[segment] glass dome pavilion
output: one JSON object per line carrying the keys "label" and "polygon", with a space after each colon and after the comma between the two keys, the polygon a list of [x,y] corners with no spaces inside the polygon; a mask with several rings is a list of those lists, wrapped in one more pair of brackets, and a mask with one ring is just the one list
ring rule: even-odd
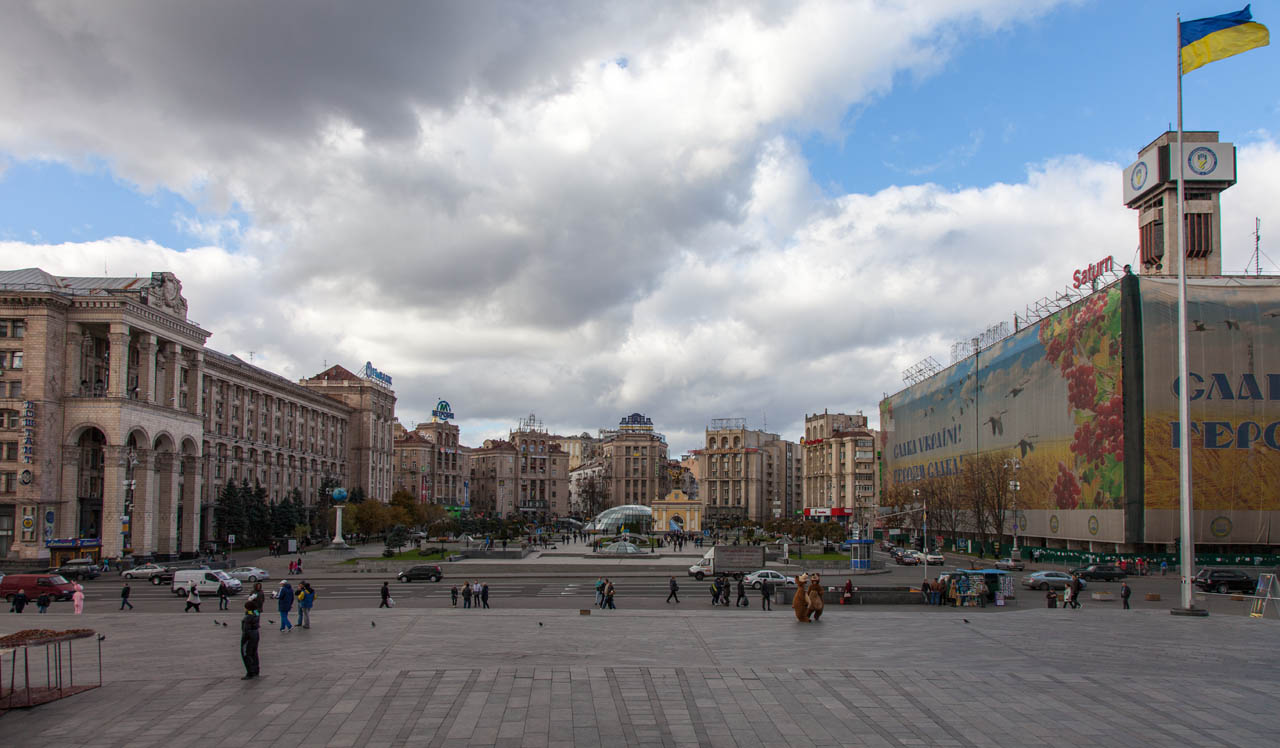
{"label": "glass dome pavilion", "polygon": [[617,534],[624,529],[630,532],[641,533],[648,533],[652,527],[653,517],[652,509],[648,506],[638,505],[621,505],[604,510],[585,526],[588,532],[597,532],[609,534]]}

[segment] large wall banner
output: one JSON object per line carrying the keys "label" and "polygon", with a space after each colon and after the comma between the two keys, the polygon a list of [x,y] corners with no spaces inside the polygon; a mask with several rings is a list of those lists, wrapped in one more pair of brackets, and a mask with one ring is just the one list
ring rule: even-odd
{"label": "large wall banner", "polygon": [[936,476],[959,475],[966,460],[985,452],[1020,459],[1018,506],[1022,533],[1035,536],[1113,542],[1124,541],[1124,460],[1121,334],[1121,286],[1116,283],[885,400],[881,406],[886,484],[892,486]]}
{"label": "large wall banner", "polygon": [[[1274,278],[1192,278],[1188,284],[1189,377],[1193,502],[1197,543],[1267,544],[1280,542],[1280,324],[1280,286]],[[1177,279],[1145,277],[1140,279],[1142,307],[1145,416],[1145,534],[1148,542],[1171,542],[1179,533],[1178,440]]]}

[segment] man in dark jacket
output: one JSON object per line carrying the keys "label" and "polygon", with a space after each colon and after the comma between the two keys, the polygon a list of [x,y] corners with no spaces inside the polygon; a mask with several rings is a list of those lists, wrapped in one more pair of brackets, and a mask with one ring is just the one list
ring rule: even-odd
{"label": "man in dark jacket", "polygon": [[749,601],[748,601],[745,589],[745,583],[743,579],[739,577],[737,584],[737,596],[735,602],[734,607],[749,607]]}
{"label": "man in dark jacket", "polygon": [[219,610],[229,610],[229,602],[230,590],[224,581],[220,581],[217,593],[219,604]]}
{"label": "man in dark jacket", "polygon": [[381,602],[380,603],[379,608],[387,608],[391,607],[390,602],[389,603],[391,596],[388,582],[384,581],[380,593]]}
{"label": "man in dark jacket", "polygon": [[1127,584],[1127,582],[1122,582],[1121,591],[1121,597],[1123,606],[1122,609],[1127,610],[1131,609],[1129,601],[1131,596],[1131,589]]}
{"label": "man in dark jacket", "polygon": [[126,606],[132,611],[133,607],[129,600],[130,592],[131,592],[129,583],[126,581],[123,585],[120,596],[121,600],[120,610],[124,610]]}
{"label": "man in dark jacket", "polygon": [[245,680],[255,678],[259,675],[259,662],[258,651],[260,622],[258,612],[251,603],[246,603],[244,616],[241,623],[242,633],[240,645],[242,660],[246,669]]}
{"label": "man in dark jacket", "polygon": [[20,589],[11,602],[11,612],[13,612],[21,614],[29,600],[25,593],[25,589]]}
{"label": "man in dark jacket", "polygon": [[281,619],[280,624],[280,632],[287,632],[291,631],[293,627],[292,623],[287,619],[292,610],[295,599],[293,587],[288,581],[282,580],[280,584],[280,589],[278,595],[278,611]]}
{"label": "man in dark jacket", "polygon": [[769,579],[765,579],[762,584],[762,610],[771,610],[771,600],[774,590],[773,582]]}
{"label": "man in dark jacket", "polygon": [[1072,575],[1071,583],[1069,583],[1072,590],[1072,599],[1071,603],[1072,607],[1078,609],[1081,607],[1079,597],[1083,586],[1078,575]]}
{"label": "man in dark jacket", "polygon": [[670,603],[673,598],[678,605],[679,601],[677,593],[679,588],[676,580],[674,576],[671,576],[669,582],[669,595],[665,602]]}

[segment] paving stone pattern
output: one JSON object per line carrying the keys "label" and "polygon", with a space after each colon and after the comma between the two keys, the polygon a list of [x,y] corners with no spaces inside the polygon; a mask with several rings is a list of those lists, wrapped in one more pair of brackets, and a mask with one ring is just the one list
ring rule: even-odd
{"label": "paving stone pattern", "polygon": [[[210,624],[211,616],[154,615],[41,616],[41,626],[92,625],[109,636],[104,645],[105,687],[61,701],[0,716],[0,743],[9,746],[588,746],[1256,746],[1277,744],[1280,722],[1273,708],[1280,627],[1275,622],[1221,617],[1192,621],[1152,612],[1027,610],[980,616],[885,613],[832,615],[818,625],[798,625],[786,610],[775,613],[684,610],[668,614],[613,611],[584,616],[558,611],[437,611],[317,612],[313,629],[282,635],[263,624],[263,679],[241,682],[235,630]],[[0,616],[0,633],[36,625],[35,617]]]}

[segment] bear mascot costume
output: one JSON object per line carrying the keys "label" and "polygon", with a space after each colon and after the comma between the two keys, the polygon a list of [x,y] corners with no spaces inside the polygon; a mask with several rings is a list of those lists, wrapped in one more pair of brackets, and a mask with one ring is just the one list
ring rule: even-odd
{"label": "bear mascot costume", "polygon": [[795,595],[793,599],[793,609],[799,622],[809,622],[809,613],[807,591],[807,584],[809,578],[807,574],[801,574],[797,579],[797,587]]}
{"label": "bear mascot costume", "polygon": [[815,574],[810,579],[807,596],[807,605],[814,622],[819,622],[824,608],[823,591],[819,576]]}

